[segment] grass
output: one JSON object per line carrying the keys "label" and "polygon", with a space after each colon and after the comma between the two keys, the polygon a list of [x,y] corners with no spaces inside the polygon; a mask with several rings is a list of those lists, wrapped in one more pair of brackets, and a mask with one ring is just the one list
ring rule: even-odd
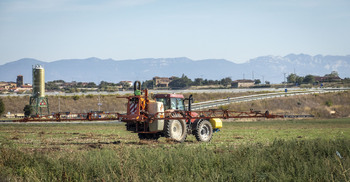
{"label": "grass", "polygon": [[139,141],[136,134],[125,131],[125,125],[116,123],[93,124],[2,124],[0,128],[0,181],[149,181],[153,180],[158,181],[350,181],[350,118],[342,119],[310,120],[278,120],[225,122],[221,132],[215,133],[210,143],[198,143],[192,135],[182,145],[161,138],[158,142],[150,141]]}

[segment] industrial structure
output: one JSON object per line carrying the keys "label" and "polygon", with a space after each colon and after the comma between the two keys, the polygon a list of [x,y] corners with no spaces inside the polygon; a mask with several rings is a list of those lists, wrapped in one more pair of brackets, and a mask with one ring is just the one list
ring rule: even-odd
{"label": "industrial structure", "polygon": [[43,67],[40,65],[38,64],[32,67],[32,85],[33,83],[32,95],[30,98],[30,105],[35,113],[35,115],[43,116],[43,110],[47,110],[48,115],[49,113],[49,104],[48,99],[49,98],[45,97],[45,71]]}

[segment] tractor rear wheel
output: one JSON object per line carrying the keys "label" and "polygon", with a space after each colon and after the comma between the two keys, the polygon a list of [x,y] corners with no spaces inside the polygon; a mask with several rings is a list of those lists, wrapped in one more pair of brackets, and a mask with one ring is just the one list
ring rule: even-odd
{"label": "tractor rear wheel", "polygon": [[[165,137],[168,138],[172,139],[177,142],[181,142],[180,143],[184,142],[187,136],[187,129],[186,122],[182,119],[171,119],[173,120],[168,120],[166,121],[165,130]],[[181,115],[177,114],[176,114],[172,116],[175,117],[181,117]]]}
{"label": "tractor rear wheel", "polygon": [[197,140],[198,141],[205,142],[209,142],[212,138],[213,133],[213,129],[211,124],[208,120],[204,120],[200,122],[197,129],[193,132]]}

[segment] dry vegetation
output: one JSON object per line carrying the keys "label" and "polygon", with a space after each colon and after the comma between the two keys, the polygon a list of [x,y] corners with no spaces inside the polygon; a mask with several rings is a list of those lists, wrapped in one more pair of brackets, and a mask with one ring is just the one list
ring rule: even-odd
{"label": "dry vegetation", "polygon": [[222,109],[226,109],[240,111],[248,111],[251,109],[264,112],[269,109],[270,113],[279,114],[311,114],[317,117],[325,118],[338,117],[350,117],[350,91],[342,92],[319,94],[305,95],[284,97],[276,99],[261,100],[249,102],[232,104],[228,106],[221,107]]}
{"label": "dry vegetation", "polygon": [[[248,102],[232,104],[228,106],[222,106],[221,109],[226,109],[240,111],[249,111],[250,109],[259,110],[263,112],[267,110],[275,114],[311,114],[317,117],[323,117],[327,118],[334,117],[350,117],[350,94],[349,90],[344,92],[306,95],[298,96],[293,96],[278,98]],[[60,108],[61,112],[69,111],[73,113],[94,111],[98,110],[98,95],[83,95],[81,96],[49,96],[50,112],[58,112],[58,99],[60,99]],[[100,95],[100,102],[102,103],[101,110],[108,112],[126,112],[126,99],[120,98],[116,98],[118,95]],[[18,113],[22,112],[25,105],[29,103],[29,96],[8,96],[2,98],[6,108],[5,112]],[[195,98],[195,102],[200,102],[210,100],[221,99],[229,97],[236,97],[246,95],[259,94],[255,92],[250,92],[232,93],[228,92],[226,93],[193,93],[193,97]],[[188,97],[189,93],[184,96]]]}
{"label": "dry vegetation", "polygon": [[[58,100],[60,100],[60,112],[66,112],[68,111],[76,113],[83,113],[98,110],[98,95],[86,94],[88,95],[74,96],[48,96],[50,108],[50,112],[58,112]],[[117,98],[118,95],[100,95],[100,101],[102,105],[100,109],[107,112],[125,112],[127,100],[122,98]],[[5,112],[18,113],[22,113],[25,105],[29,104],[29,96],[8,96],[6,97],[2,97],[6,109]],[[195,97],[195,102],[200,102],[210,100],[220,99],[230,97],[236,97],[246,95],[256,94],[256,92],[232,93],[193,93],[194,99]],[[184,94],[186,98],[191,94]]]}
{"label": "dry vegetation", "polygon": [[[84,113],[92,111],[98,111],[98,104],[99,100],[97,95],[83,95],[79,96],[77,95],[75,96],[48,96],[50,109],[50,112],[59,112],[59,102],[60,104],[60,111],[63,112]],[[121,98],[117,98],[116,99],[117,95],[100,95],[100,101],[102,105],[100,109],[107,112],[122,112],[126,110],[126,99]],[[5,105],[5,112],[18,113],[22,113],[25,105],[29,104],[29,96],[8,96],[2,98]]]}

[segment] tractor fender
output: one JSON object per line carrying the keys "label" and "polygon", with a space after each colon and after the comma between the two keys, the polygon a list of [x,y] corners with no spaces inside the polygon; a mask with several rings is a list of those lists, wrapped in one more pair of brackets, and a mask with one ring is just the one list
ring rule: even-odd
{"label": "tractor fender", "polygon": [[199,125],[203,120],[204,119],[195,119],[197,120],[193,120],[195,121],[191,123],[191,127],[192,131],[193,132],[197,130]]}
{"label": "tractor fender", "polygon": [[[190,112],[190,116],[193,117],[197,117],[199,114],[195,112]],[[190,122],[193,123],[197,120],[195,119],[190,119]]]}

